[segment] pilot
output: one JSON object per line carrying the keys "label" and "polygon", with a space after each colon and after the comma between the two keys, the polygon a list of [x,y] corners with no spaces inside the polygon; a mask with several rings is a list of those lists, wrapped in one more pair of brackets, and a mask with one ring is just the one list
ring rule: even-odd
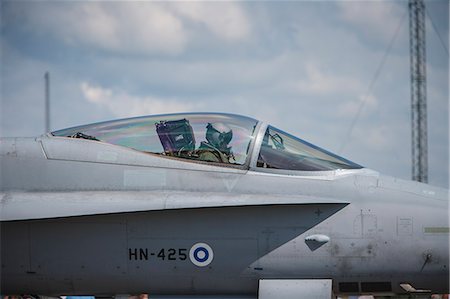
{"label": "pilot", "polygon": [[206,161],[226,163],[232,163],[230,162],[235,159],[231,149],[228,145],[233,137],[232,131],[229,127],[222,123],[208,123],[207,127],[206,136],[206,141],[201,142],[199,149],[197,151],[200,160]]}

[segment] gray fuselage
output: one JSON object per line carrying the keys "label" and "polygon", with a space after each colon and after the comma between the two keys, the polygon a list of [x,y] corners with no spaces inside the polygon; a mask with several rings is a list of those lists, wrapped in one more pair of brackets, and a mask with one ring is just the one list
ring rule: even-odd
{"label": "gray fuselage", "polygon": [[[89,140],[44,136],[37,138],[1,138],[1,290],[3,294],[43,294],[52,295],[87,294],[91,295],[148,293],[153,294],[256,294],[260,278],[332,278],[334,293],[404,293],[400,285],[405,283],[437,293],[449,293],[449,270],[448,191],[424,184],[382,176],[376,172],[366,169],[307,172],[259,169],[251,166],[241,169],[180,160],[148,154],[122,147]],[[206,266],[195,265],[190,255],[194,244],[208,244],[213,258]],[[328,236],[327,242],[304,241],[308,236]],[[197,259],[201,262],[209,257],[202,254]]]}

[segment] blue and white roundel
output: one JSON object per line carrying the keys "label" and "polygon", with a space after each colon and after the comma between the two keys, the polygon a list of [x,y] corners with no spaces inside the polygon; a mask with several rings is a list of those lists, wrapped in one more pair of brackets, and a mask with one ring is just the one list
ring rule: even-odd
{"label": "blue and white roundel", "polygon": [[190,259],[193,264],[200,267],[204,267],[208,265],[212,262],[214,256],[212,248],[207,244],[205,243],[195,243],[191,248],[189,254]]}

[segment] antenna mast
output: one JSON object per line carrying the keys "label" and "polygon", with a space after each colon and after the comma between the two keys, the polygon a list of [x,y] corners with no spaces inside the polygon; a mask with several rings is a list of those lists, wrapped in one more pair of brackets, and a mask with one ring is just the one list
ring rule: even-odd
{"label": "antenna mast", "polygon": [[411,116],[412,140],[412,179],[416,181],[428,183],[428,160],[427,137],[427,113],[426,90],[426,51],[425,28],[425,5],[423,0],[409,0],[410,40],[410,61],[411,83],[411,104],[412,112]]}
{"label": "antenna mast", "polygon": [[50,132],[50,76],[48,71],[47,71],[44,76],[45,80],[45,133]]}

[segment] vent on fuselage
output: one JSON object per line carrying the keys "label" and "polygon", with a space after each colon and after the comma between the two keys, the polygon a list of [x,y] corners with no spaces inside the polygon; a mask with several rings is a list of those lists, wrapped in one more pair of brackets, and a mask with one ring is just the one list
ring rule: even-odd
{"label": "vent on fuselage", "polygon": [[345,293],[359,293],[359,286],[358,282],[343,282],[339,283],[339,288],[340,292]]}
{"label": "vent on fuselage", "polygon": [[390,292],[392,291],[392,287],[390,282],[361,282],[361,291],[364,292]]}

